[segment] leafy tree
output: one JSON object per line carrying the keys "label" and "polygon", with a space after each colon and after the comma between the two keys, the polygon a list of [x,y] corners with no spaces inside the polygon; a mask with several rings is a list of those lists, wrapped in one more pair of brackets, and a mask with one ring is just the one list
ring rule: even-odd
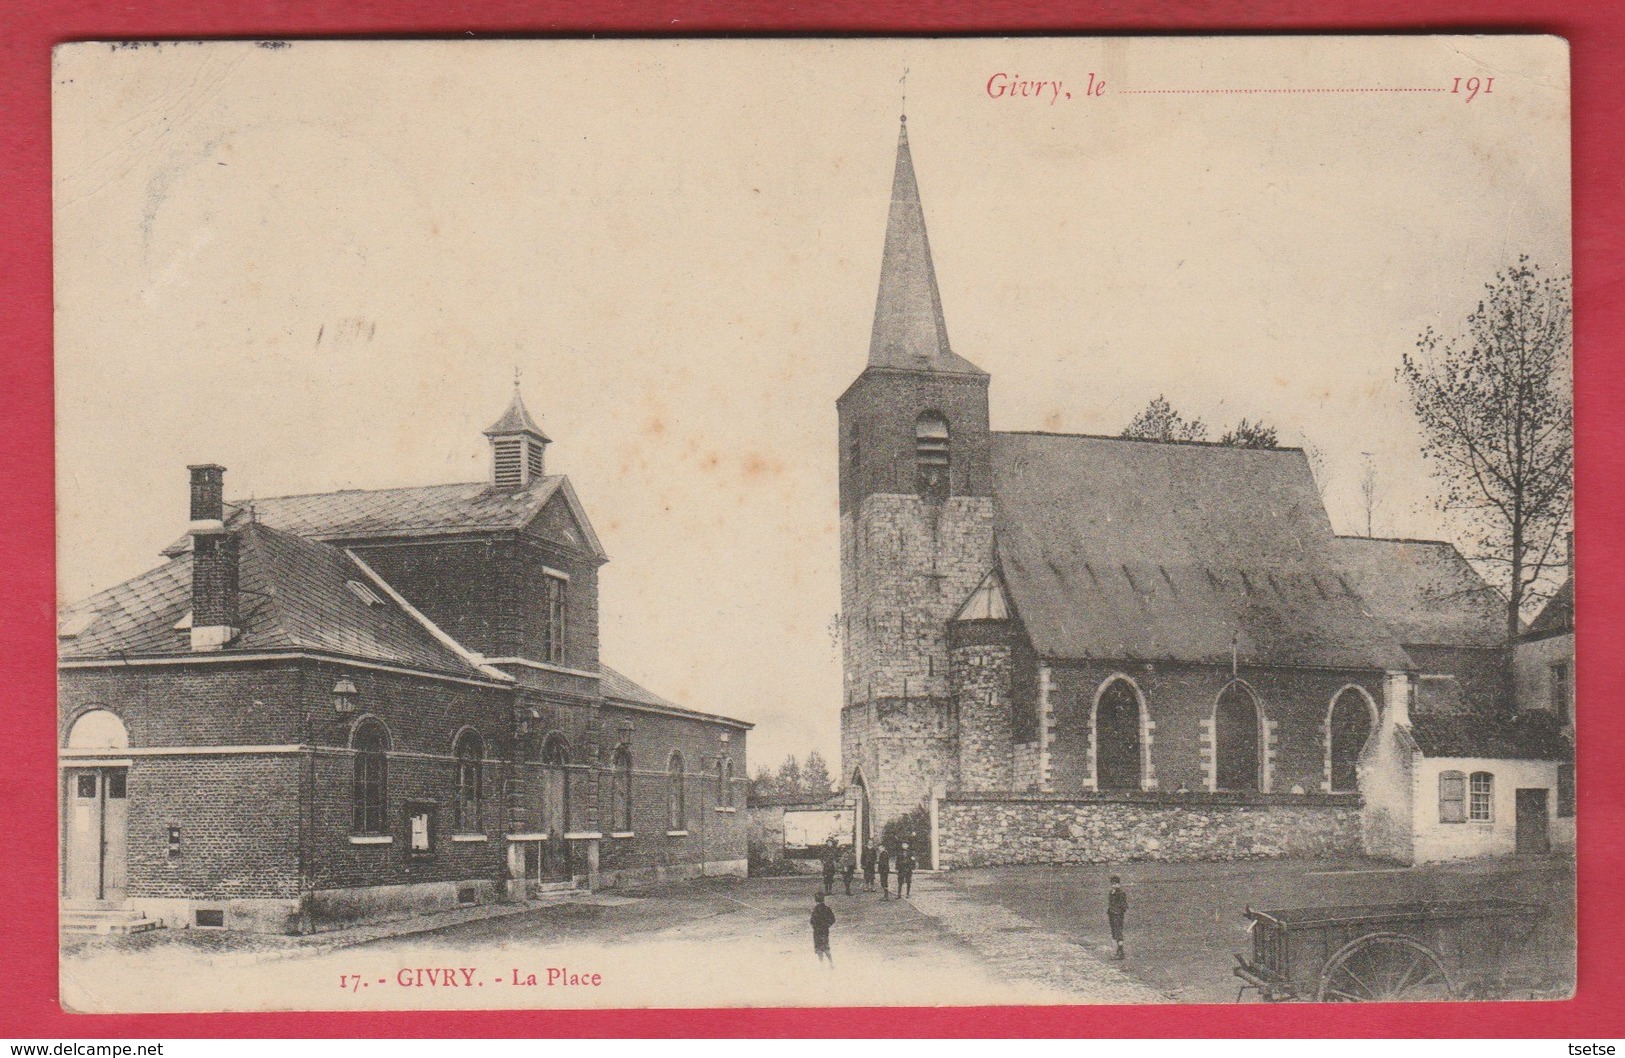
{"label": "leafy tree", "polygon": [[1149,402],[1146,408],[1132,419],[1120,434],[1121,438],[1164,441],[1199,441],[1207,439],[1207,427],[1198,419],[1187,421],[1172,407],[1164,395],[1160,394]]}
{"label": "leafy tree", "polygon": [[1279,448],[1276,429],[1260,421],[1255,423],[1244,418],[1219,438],[1218,444],[1244,448]]}
{"label": "leafy tree", "polygon": [[802,769],[795,755],[789,755],[780,765],[776,774],[777,794],[784,799],[800,801],[804,793],[804,785]]}
{"label": "leafy tree", "polygon": [[752,803],[765,803],[776,799],[780,796],[776,778],[765,765],[758,765],[755,775],[751,780],[748,791],[748,801]]}
{"label": "leafy tree", "polygon": [[1415,354],[1405,354],[1397,374],[1407,385],[1425,437],[1423,449],[1444,489],[1436,504],[1463,527],[1474,559],[1483,565],[1507,598],[1507,634],[1517,635],[1523,610],[1547,594],[1553,571],[1562,567],[1561,541],[1571,521],[1573,496],[1572,391],[1572,313],[1569,276],[1545,276],[1522,255],[1515,265],[1498,273],[1459,334],[1447,337],[1429,328],[1418,338]]}
{"label": "leafy tree", "polygon": [[930,815],[928,806],[922,804],[887,822],[882,829],[881,843],[894,852],[906,841],[920,868],[930,869],[933,865],[930,861]]}
{"label": "leafy tree", "polygon": [[802,769],[802,799],[809,802],[821,802],[830,797],[834,785],[823,757],[816,749],[808,754]]}

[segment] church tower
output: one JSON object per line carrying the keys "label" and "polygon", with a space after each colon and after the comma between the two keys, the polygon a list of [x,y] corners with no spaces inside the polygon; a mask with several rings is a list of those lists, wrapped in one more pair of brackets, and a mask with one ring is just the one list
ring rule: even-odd
{"label": "church tower", "polygon": [[837,401],[839,426],[843,660],[842,748],[844,780],[860,799],[871,838],[889,820],[925,803],[934,784],[958,785],[957,719],[949,669],[948,623],[992,567],[993,538],[987,374],[951,349],[908,140],[905,117],[900,133],[871,342],[866,368]]}

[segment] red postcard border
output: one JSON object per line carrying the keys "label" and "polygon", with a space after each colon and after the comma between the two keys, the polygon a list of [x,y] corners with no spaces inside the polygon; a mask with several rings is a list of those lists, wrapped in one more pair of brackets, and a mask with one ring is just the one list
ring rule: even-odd
{"label": "red postcard border", "polygon": [[[1616,72],[1625,67],[1625,7],[1546,0],[1386,0],[1339,4],[1297,0],[1097,0],[1086,9],[1058,2],[850,0],[808,6],[729,0],[704,6],[663,0],[572,5],[504,0],[450,5],[429,0],[244,0],[228,5],[201,0],[148,0],[139,6],[98,1],[20,4],[8,13],[0,67],[0,203],[8,246],[1,258],[0,432],[8,454],[0,462],[1,638],[7,644],[5,713],[0,736],[5,960],[0,1035],[18,1038],[715,1036],[735,1037],[982,1036],[1625,1037],[1625,903],[1617,880],[1625,873],[1625,769],[1625,725],[1612,722],[1609,688],[1624,686],[1620,652],[1606,646],[1625,634],[1625,609],[1614,590],[1625,562],[1617,532],[1625,490],[1625,373],[1614,367],[1625,330],[1625,192],[1621,177],[1625,100]],[[50,47],[82,39],[364,36],[736,35],[1440,32],[1551,33],[1570,41],[1573,90],[1578,519],[1582,645],[1579,652],[1580,991],[1568,1002],[1348,1008],[1307,1005],[878,1009],[739,1009],[631,1011],[230,1014],[93,1016],[67,1014],[58,1006],[54,811],[54,600],[50,105]]]}

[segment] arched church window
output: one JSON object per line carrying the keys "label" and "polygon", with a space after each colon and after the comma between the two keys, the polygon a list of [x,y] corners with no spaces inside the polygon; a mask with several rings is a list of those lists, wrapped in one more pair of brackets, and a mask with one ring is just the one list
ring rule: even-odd
{"label": "arched church window", "polygon": [[1142,755],[1140,701],[1135,689],[1129,681],[1120,677],[1111,679],[1100,693],[1095,706],[1093,734],[1096,758],[1096,787],[1100,790],[1137,790],[1142,788]]}
{"label": "arched church window", "polygon": [[632,757],[628,748],[624,744],[615,751],[613,760],[611,824],[613,828],[623,833],[632,831],[632,793],[633,771]]}
{"label": "arched church window", "polygon": [[454,746],[455,770],[455,783],[453,807],[454,825],[458,832],[475,832],[481,829],[480,811],[483,798],[483,741],[477,732],[469,728],[459,735]]}
{"label": "arched church window", "polygon": [[685,770],[682,754],[674,751],[668,760],[668,830],[679,831],[685,830],[686,811],[685,798]]}
{"label": "arched church window", "polygon": [[352,734],[351,747],[354,752],[352,796],[352,830],[358,835],[379,835],[387,832],[387,810],[388,788],[387,775],[388,753],[391,743],[389,732],[383,723],[375,718],[368,718],[359,723]]}
{"label": "arched church window", "polygon": [[1216,787],[1221,790],[1256,791],[1260,789],[1262,766],[1259,711],[1252,694],[1243,684],[1233,682],[1221,692],[1215,711],[1214,721],[1216,762]]}
{"label": "arched church window", "polygon": [[1358,788],[1358,759],[1373,729],[1371,706],[1367,698],[1356,689],[1351,687],[1342,691],[1332,703],[1328,725],[1328,750],[1331,767],[1331,789],[1335,792],[1353,792]]}
{"label": "arched church window", "polygon": [[949,426],[945,417],[934,411],[927,411],[918,417],[915,429],[916,453],[916,485],[919,495],[940,500],[949,494],[951,475],[949,437]]}

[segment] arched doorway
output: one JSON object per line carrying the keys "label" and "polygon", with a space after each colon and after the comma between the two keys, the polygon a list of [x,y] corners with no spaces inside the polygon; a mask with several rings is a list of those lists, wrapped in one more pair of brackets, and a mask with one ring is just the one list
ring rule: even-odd
{"label": "arched doorway", "polygon": [[1374,707],[1370,699],[1358,688],[1351,686],[1340,692],[1332,703],[1328,719],[1328,744],[1331,790],[1335,792],[1352,792],[1358,790],[1358,764],[1359,758],[1375,726]]}
{"label": "arched doorway", "polygon": [[857,844],[857,854],[861,856],[862,850],[872,845],[872,816],[867,785],[860,769],[854,769],[849,785],[854,794],[854,805],[856,814],[855,829]]}
{"label": "arched doorway", "polygon": [[1259,710],[1251,691],[1241,682],[1232,682],[1220,694],[1214,714],[1215,768],[1215,783],[1218,790],[1256,791],[1261,789],[1262,763]]}
{"label": "arched doorway", "polygon": [[1093,731],[1096,769],[1096,789],[1101,790],[1138,790],[1143,788],[1141,707],[1138,693],[1130,680],[1114,676],[1100,691],[1095,702]]}
{"label": "arched doorway", "polygon": [[78,718],[69,732],[67,747],[82,764],[63,769],[65,788],[63,792],[63,897],[77,901],[122,901],[125,895],[127,863],[127,763],[96,758],[111,758],[128,747],[128,735],[122,720],[109,710],[95,708]]}
{"label": "arched doorway", "polygon": [[570,830],[571,795],[570,756],[568,745],[560,734],[552,733],[538,745],[533,742],[528,755],[533,785],[532,804],[536,822],[534,830],[536,837],[525,842],[525,875],[528,881],[536,883],[568,882],[573,879],[569,842],[565,836]]}

